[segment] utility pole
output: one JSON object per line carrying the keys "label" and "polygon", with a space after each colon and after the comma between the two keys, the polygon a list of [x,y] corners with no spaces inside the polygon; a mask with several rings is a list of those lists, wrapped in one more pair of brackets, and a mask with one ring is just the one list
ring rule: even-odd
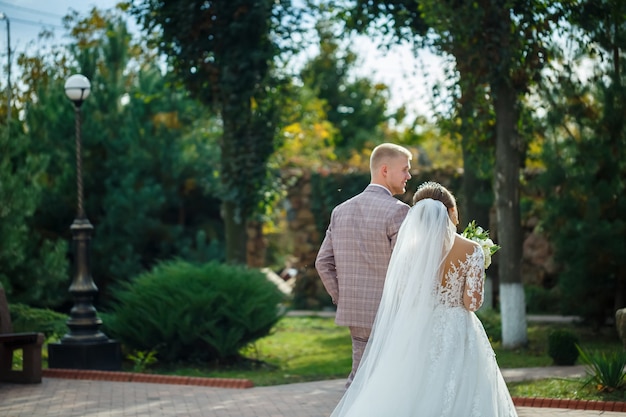
{"label": "utility pole", "polygon": [[12,92],[11,85],[11,58],[10,35],[10,22],[8,16],[4,13],[0,11],[0,20],[6,20],[7,40],[7,132],[10,132],[11,114],[11,96]]}

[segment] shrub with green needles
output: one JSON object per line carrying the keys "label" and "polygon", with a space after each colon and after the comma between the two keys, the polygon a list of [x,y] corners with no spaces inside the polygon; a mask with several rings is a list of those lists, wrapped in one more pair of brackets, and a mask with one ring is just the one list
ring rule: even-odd
{"label": "shrub with green needles", "polygon": [[274,284],[268,281],[261,271],[240,266],[226,265],[215,262],[199,265],[177,260],[161,263],[150,272],[140,275],[124,286],[113,291],[115,301],[112,311],[105,315],[105,332],[122,342],[125,348],[132,351],[156,351],[159,363],[219,361],[236,357],[242,347],[268,334],[283,314],[279,308],[284,297]]}

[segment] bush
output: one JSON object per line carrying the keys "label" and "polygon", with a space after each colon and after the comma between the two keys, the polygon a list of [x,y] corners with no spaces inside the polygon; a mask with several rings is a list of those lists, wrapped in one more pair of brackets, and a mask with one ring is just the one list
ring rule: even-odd
{"label": "bush", "polygon": [[562,329],[552,331],[548,336],[548,354],[553,360],[555,365],[571,366],[575,364],[579,354],[577,347],[578,339],[574,333],[568,330]]}
{"label": "bush", "polygon": [[201,265],[196,265],[181,261],[170,261],[158,265],[150,272],[142,274],[123,286],[112,291],[114,302],[112,311],[106,315],[104,331],[124,344],[126,349],[140,351],[156,350],[159,361],[167,363],[221,360],[238,356],[238,351],[248,344],[268,334],[280,318],[279,304],[283,301],[283,295],[260,271],[238,266],[225,265],[214,262]]}
{"label": "bush", "polygon": [[502,328],[501,327],[501,319],[500,314],[496,311],[492,309],[479,309],[476,313],[482,323],[486,333],[489,338],[492,342],[497,342],[501,341]]}
{"label": "bush", "polygon": [[66,322],[69,316],[47,309],[34,308],[23,304],[9,304],[13,331],[17,333],[22,332],[39,332],[44,333],[47,339],[51,338],[55,339],[59,339],[69,331]]}
{"label": "bush", "polygon": [[613,351],[609,353],[598,351],[587,351],[576,345],[582,361],[586,366],[589,376],[585,384],[594,383],[600,391],[609,391],[623,388],[625,384],[625,380],[626,374],[624,370],[626,366],[626,352],[622,351]]}
{"label": "bush", "polygon": [[558,287],[550,289],[546,289],[540,286],[534,285],[527,285],[525,288],[525,296],[527,307],[527,312],[531,314],[560,314],[560,299],[558,289]]}

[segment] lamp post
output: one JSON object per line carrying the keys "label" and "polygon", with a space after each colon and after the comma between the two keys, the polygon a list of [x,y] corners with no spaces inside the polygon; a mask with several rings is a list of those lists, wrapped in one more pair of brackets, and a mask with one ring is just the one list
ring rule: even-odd
{"label": "lamp post", "polygon": [[62,368],[115,370],[121,368],[121,351],[119,343],[111,340],[103,333],[99,329],[102,324],[93,305],[93,300],[98,291],[90,273],[89,254],[90,243],[93,227],[86,216],[83,203],[83,196],[81,134],[81,107],[84,101],[90,94],[90,82],[84,75],[76,74],[69,77],[65,84],[65,93],[74,104],[75,120],[76,169],[77,193],[77,212],[76,217],[70,228],[73,237],[75,258],[75,274],[69,289],[74,301],[67,324],[69,332],[61,339],[60,343],[48,344],[49,368]]}

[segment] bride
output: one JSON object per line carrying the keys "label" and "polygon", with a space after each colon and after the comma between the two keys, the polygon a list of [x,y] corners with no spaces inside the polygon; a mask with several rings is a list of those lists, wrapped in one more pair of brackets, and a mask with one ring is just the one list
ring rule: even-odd
{"label": "bride", "polygon": [[458,215],[455,199],[449,191],[438,183],[426,182],[419,187],[414,197],[414,203],[401,227],[388,269],[382,298],[369,342],[354,380],[330,417],[465,417],[518,416],[497,363],[495,355],[481,323],[474,313],[483,302],[484,256],[480,246],[456,233]]}

